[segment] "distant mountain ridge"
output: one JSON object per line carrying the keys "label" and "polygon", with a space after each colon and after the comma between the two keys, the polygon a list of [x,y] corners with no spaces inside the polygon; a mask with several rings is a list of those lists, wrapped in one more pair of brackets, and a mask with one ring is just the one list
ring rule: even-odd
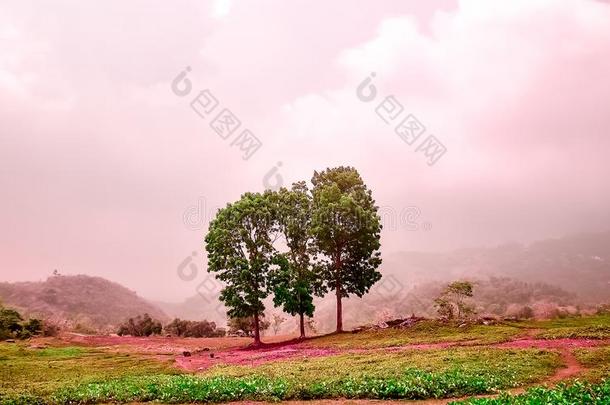
{"label": "distant mountain ridge", "polygon": [[79,275],[71,276],[55,275],[42,282],[32,282],[0,283],[0,299],[4,304],[18,309],[26,316],[39,317],[50,320],[64,327],[88,329],[109,332],[115,331],[117,326],[127,318],[147,313],[152,317],[165,322],[170,318],[160,309],[146,300],[140,297],[134,292],[117,283],[98,277]]}
{"label": "distant mountain ridge", "polygon": [[381,272],[386,275],[392,274],[401,285],[416,285],[432,281],[444,281],[462,278],[508,277],[531,283],[541,282],[550,283],[577,295],[581,300],[589,302],[604,302],[610,300],[610,232],[575,235],[536,242],[529,245],[507,244],[492,248],[472,248],[443,253],[400,252],[384,257]]}
{"label": "distant mountain ridge", "polygon": [[[492,248],[468,248],[445,253],[401,252],[385,255],[381,270],[383,277],[362,299],[351,297],[344,304],[345,325],[349,328],[371,321],[381,309],[390,309],[404,316],[412,313],[430,315],[432,300],[446,282],[459,279],[470,279],[479,283],[475,290],[477,298],[486,309],[501,297],[499,312],[513,304],[528,304],[545,299],[565,306],[583,303],[596,304],[610,301],[610,232],[570,236],[536,242],[529,245],[508,244]],[[154,318],[167,322],[174,317],[191,320],[211,320],[224,327],[226,320],[225,309],[219,304],[217,291],[210,298],[197,295],[186,298],[182,303],[166,303],[146,300],[119,284],[98,277],[80,276],[53,276],[42,282],[0,283],[0,299],[4,304],[15,307],[27,315],[38,316],[56,321],[70,327],[80,325],[103,331],[114,331],[119,323],[127,318],[148,313]],[[331,330],[334,320],[334,297],[328,294],[324,299],[316,299],[316,320],[320,325],[320,330]],[[265,302],[268,314],[280,312],[269,299]],[[293,328],[292,323],[286,321],[286,327]]]}

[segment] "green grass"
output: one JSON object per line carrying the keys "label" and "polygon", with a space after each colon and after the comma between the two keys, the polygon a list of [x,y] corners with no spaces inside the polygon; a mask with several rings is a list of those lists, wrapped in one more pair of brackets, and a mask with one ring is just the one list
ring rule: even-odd
{"label": "green grass", "polygon": [[[352,349],[351,353],[277,361],[254,366],[218,365],[202,374],[194,375],[179,371],[168,362],[132,353],[84,347],[55,347],[43,349],[28,349],[25,343],[9,344],[0,342],[0,404],[62,404],[158,401],[169,403],[337,398],[406,399],[443,398],[486,394],[543,381],[562,364],[557,352],[532,349],[510,349],[461,347],[420,350],[388,350],[393,346],[439,342],[494,343],[509,340],[529,329],[538,329],[545,338],[591,336],[603,337],[610,322],[609,314],[586,318],[575,317],[545,321],[534,321],[492,326],[477,325],[459,328],[454,325],[427,321],[405,330],[390,329],[353,334],[347,333],[311,339],[304,346]],[[610,384],[604,378],[610,378],[610,347],[577,349],[574,354],[588,370],[584,377],[598,385],[581,384],[563,385],[556,389],[536,388],[521,396],[502,395],[498,402],[469,402],[479,404],[514,404],[581,403],[584,399],[601,398],[610,403],[605,396]],[[374,349],[366,352],[357,349]]]}
{"label": "green grass", "polygon": [[24,344],[11,344],[1,343],[0,348],[0,398],[13,397],[21,395],[42,396],[47,396],[58,389],[67,385],[75,385],[92,381],[128,376],[177,372],[167,363],[126,354],[110,353],[90,348],[74,347],[68,347],[37,349],[30,349]]}
{"label": "green grass", "polygon": [[325,381],[337,381],[347,379],[388,378],[398,375],[408,368],[434,373],[458,370],[469,375],[485,375],[489,376],[500,375],[503,385],[516,386],[521,383],[535,381],[552,373],[560,364],[558,355],[552,352],[533,349],[525,350],[513,350],[482,348],[452,348],[439,350],[411,350],[391,352],[381,351],[370,353],[343,354],[321,357],[316,357],[266,363],[255,367],[218,365],[209,370],[206,374],[214,376],[230,376],[235,377],[258,376],[270,378],[279,378],[307,383],[314,383],[323,377]]}
{"label": "green grass", "polygon": [[537,350],[463,349],[447,349],[388,353],[350,354],[268,363],[256,367],[246,366],[217,366],[202,375],[131,377],[96,383],[83,384],[61,390],[54,396],[58,403],[119,402],[158,400],[169,403],[176,402],[213,401],[310,399],[321,398],[393,398],[414,399],[437,398],[488,393],[537,381],[551,374],[561,364],[557,353]]}
{"label": "green grass", "polygon": [[604,378],[610,378],[610,347],[601,347],[597,348],[579,349],[575,351],[575,355],[580,363],[587,369],[585,376],[586,380],[598,381]]}
{"label": "green grass", "polygon": [[529,389],[526,393],[518,395],[503,394],[496,398],[484,398],[470,399],[458,402],[452,402],[452,404],[485,405],[526,405],[549,404],[559,405],[586,404],[593,404],[606,405],[610,403],[610,380],[605,380],[598,384],[592,384],[584,382],[576,382],[570,385],[562,384],[554,388],[538,387]]}
{"label": "green grass", "polygon": [[520,328],[510,325],[472,325],[461,328],[454,324],[444,324],[434,321],[423,321],[407,329],[386,329],[371,331],[367,331],[351,334],[334,334],[312,339],[307,345],[318,347],[357,348],[373,348],[399,346],[410,344],[440,343],[447,342],[459,342],[482,343],[488,344],[501,342],[509,340],[522,332]]}
{"label": "green grass", "polygon": [[540,321],[530,321],[517,324],[513,324],[513,326],[540,329],[542,330],[536,334],[536,338],[548,339],[571,338],[606,339],[610,339],[610,314],[601,314],[599,315],[583,317],[577,316]]}
{"label": "green grass", "polygon": [[537,338],[546,339],[575,338],[598,339],[610,339],[610,325],[596,325],[598,326],[576,327],[568,327],[549,330],[536,335]]}
{"label": "green grass", "polygon": [[90,384],[63,390],[54,396],[54,402],[61,403],[125,402],[158,400],[168,403],[179,403],[199,401],[210,402],[238,401],[242,400],[255,401],[263,400],[268,401],[299,399],[303,400],[329,398],[418,399],[437,398],[478,394],[492,392],[501,387],[497,380],[484,376],[468,375],[456,370],[448,372],[431,373],[413,369],[406,369],[398,376],[381,379],[349,379],[329,381],[323,380],[309,384],[290,381],[278,378],[274,379],[262,377],[224,377],[164,376],[131,378],[96,384]]}

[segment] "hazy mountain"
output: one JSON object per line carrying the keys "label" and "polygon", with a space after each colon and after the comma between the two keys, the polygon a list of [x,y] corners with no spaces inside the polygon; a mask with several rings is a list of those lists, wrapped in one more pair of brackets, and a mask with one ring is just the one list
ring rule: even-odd
{"label": "hazy mountain", "polygon": [[[542,302],[549,302],[561,306],[598,303],[610,301],[610,232],[545,240],[528,245],[509,244],[493,248],[472,248],[443,253],[401,252],[385,256],[381,269],[383,277],[362,299],[355,297],[345,301],[344,324],[348,328],[372,321],[383,311],[401,315],[408,315],[413,312],[419,315],[433,315],[432,301],[446,282],[458,279],[468,279],[476,282],[475,293],[479,313],[505,314],[517,305],[532,305]],[[214,286],[213,293],[203,293],[187,298],[180,303],[149,302],[123,286],[100,278],[81,275],[77,276],[54,276],[42,282],[0,283],[0,298],[5,304],[16,307],[27,314],[52,319],[72,327],[78,325],[109,331],[126,318],[145,313],[163,321],[176,317],[192,320],[208,319],[223,327],[226,321],[225,309],[218,300],[218,286]],[[335,299],[331,294],[322,299],[316,299],[316,320],[320,330],[332,330],[334,323]],[[284,333],[296,327],[296,322],[288,321],[281,327]],[[267,313],[281,312],[266,300]]]}
{"label": "hazy mountain", "polygon": [[0,283],[0,300],[6,305],[19,309],[23,314],[52,320],[61,325],[73,328],[78,326],[84,329],[93,329],[105,331],[114,331],[119,323],[130,317],[146,313],[162,321],[167,321],[168,317],[162,310],[140,297],[134,292],[116,283],[97,277],[92,277],[84,275],[68,276],[57,275],[49,277],[45,282],[34,282]]}
{"label": "hazy mountain", "polygon": [[382,272],[387,278],[397,284],[397,288],[405,288],[431,281],[443,281],[461,278],[470,278],[507,277],[532,283],[539,282],[550,283],[577,295],[582,301],[594,303],[610,300],[610,232],[592,234],[586,234],[546,240],[534,243],[528,246],[517,244],[508,244],[493,248],[473,248],[444,253],[401,252],[384,257]]}

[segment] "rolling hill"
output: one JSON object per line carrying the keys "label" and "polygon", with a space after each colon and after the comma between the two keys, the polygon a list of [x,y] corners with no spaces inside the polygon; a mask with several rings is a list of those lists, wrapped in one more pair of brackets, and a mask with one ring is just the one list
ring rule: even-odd
{"label": "rolling hill", "polygon": [[0,299],[3,304],[16,308],[25,315],[50,320],[63,327],[82,330],[92,330],[110,332],[114,332],[117,325],[127,318],[145,313],[149,313],[152,317],[166,322],[169,318],[164,312],[132,291],[118,284],[99,277],[94,277],[83,275],[69,276],[55,275],[42,282],[34,282],[0,283]]}

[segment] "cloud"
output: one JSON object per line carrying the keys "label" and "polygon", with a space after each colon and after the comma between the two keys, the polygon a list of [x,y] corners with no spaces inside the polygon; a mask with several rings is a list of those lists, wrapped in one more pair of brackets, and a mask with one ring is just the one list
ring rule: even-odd
{"label": "cloud", "polygon": [[213,9],[213,16],[220,19],[220,18],[224,17],[230,13],[232,1],[230,0],[214,0]]}
{"label": "cloud", "polygon": [[[262,177],[280,160],[284,183],[310,178],[313,170],[346,163],[357,167],[371,188],[378,204],[398,212],[413,205],[420,208],[422,222],[432,223],[432,231],[384,230],[384,252],[405,249],[442,249],[515,240],[523,242],[577,231],[605,229],[610,226],[610,184],[606,180],[610,124],[607,108],[610,91],[610,5],[593,1],[409,1],[381,0],[365,10],[347,1],[313,4],[306,0],[241,2],[179,0],[171,3],[110,1],[94,5],[60,1],[49,7],[23,2],[4,2],[0,8],[0,152],[1,172],[0,224],[12,234],[0,236],[0,255],[5,279],[40,278],[56,267],[65,273],[85,272],[115,279],[150,295],[178,296],[195,290],[177,279],[174,268],[194,249],[201,250],[202,231],[192,232],[182,224],[182,212],[203,196],[210,206],[222,206],[247,190],[263,190]],[[260,151],[248,162],[191,110],[189,97],[177,98],[170,90],[170,81],[186,66],[190,66],[194,91],[207,88],[264,142]],[[404,107],[404,114],[413,113],[449,150],[434,167],[427,166],[425,157],[403,141],[374,113],[379,101],[392,94]],[[356,86],[373,71],[378,95],[376,101],[364,104],[356,96]]]}

